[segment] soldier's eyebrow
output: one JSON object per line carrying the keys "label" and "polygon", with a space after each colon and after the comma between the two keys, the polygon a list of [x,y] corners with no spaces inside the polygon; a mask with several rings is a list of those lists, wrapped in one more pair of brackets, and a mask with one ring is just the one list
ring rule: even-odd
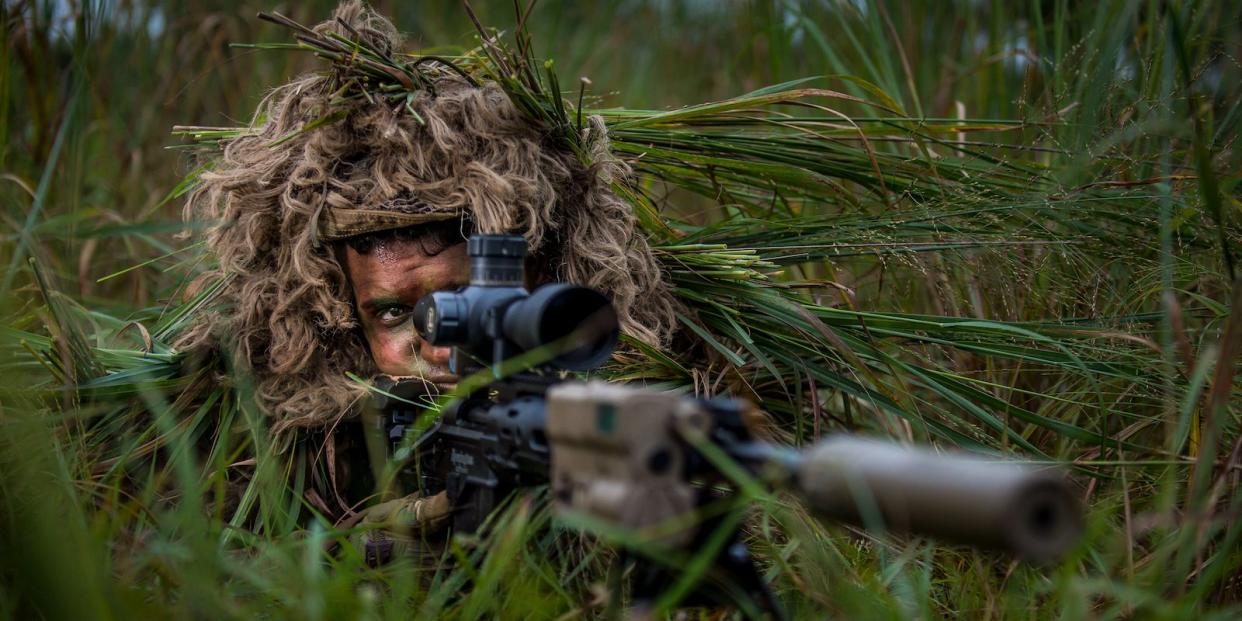
{"label": "soldier's eyebrow", "polygon": [[401,305],[405,305],[404,301],[397,297],[381,296],[367,299],[360,304],[361,309],[369,313],[373,313],[378,310],[391,306]]}

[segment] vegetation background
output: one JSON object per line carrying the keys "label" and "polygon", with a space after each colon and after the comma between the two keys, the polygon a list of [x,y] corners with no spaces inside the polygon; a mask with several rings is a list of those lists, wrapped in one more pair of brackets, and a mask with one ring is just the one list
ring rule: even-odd
{"label": "vegetation background", "polygon": [[[731,98],[802,78],[882,107],[841,99],[790,115],[793,131],[821,131],[845,150],[795,153],[736,140],[715,149],[819,174],[806,188],[794,177],[783,217],[763,220],[760,206],[788,198],[744,180],[701,181],[702,167],[643,164],[666,216],[703,241],[758,249],[734,275],[751,290],[682,285],[682,294],[747,295],[775,283],[793,283],[823,318],[840,309],[868,312],[876,341],[857,314],[840,320],[845,336],[829,366],[890,369],[891,379],[874,379],[901,407],[865,409],[842,391],[811,387],[779,416],[796,442],[839,428],[983,447],[1073,463],[1091,512],[1083,548],[1055,567],[1033,567],[990,553],[848,531],[807,520],[787,498],[762,498],[755,541],[769,578],[796,618],[1236,618],[1242,611],[1238,401],[1233,388],[1242,327],[1235,301],[1242,157],[1237,148],[1242,102],[1242,7],[1237,2],[697,0],[538,3],[526,22],[539,56],[553,58],[564,85],[589,76],[589,108],[654,111]],[[305,24],[323,20],[335,3],[4,1],[0,73],[0,312],[5,318],[0,357],[0,616],[17,618],[208,617],[390,618],[589,617],[608,614],[590,553],[581,565],[542,555],[545,515],[520,504],[488,538],[454,547],[456,567],[435,571],[404,564],[369,571],[356,555],[324,556],[323,543],[340,537],[303,505],[298,454],[273,447],[252,411],[226,408],[216,424],[248,439],[224,444],[204,429],[210,405],[191,408],[178,400],[177,356],[161,343],[195,307],[174,303],[199,258],[173,235],[184,230],[176,197],[195,164],[173,125],[243,126],[267,88],[320,65],[312,56],[230,44],[286,42],[289,34],[253,16],[275,9]],[[475,45],[475,30],[459,2],[376,2],[420,51],[462,51]],[[798,352],[773,345],[771,361],[745,347],[766,324],[731,327],[726,312],[701,317],[741,362],[794,370]],[[609,111],[618,148],[657,154],[649,130],[671,143],[686,128],[650,121],[622,127],[637,112]],[[695,145],[726,138],[712,124],[738,128],[760,103],[749,99],[741,114],[698,111],[685,117]],[[512,1],[471,1],[484,23],[513,31]],[[251,468],[241,509],[206,501],[236,480],[236,468]],[[665,240],[664,256],[684,259],[689,251]],[[719,252],[701,261],[739,261]],[[287,460],[247,460],[277,452]]]}

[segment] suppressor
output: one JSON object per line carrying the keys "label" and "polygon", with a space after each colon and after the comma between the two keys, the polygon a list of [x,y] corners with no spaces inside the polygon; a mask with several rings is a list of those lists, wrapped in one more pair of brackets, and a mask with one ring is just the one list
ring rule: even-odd
{"label": "suppressor", "polygon": [[805,452],[797,468],[796,485],[814,512],[825,518],[857,524],[869,530],[877,529],[927,535],[973,545],[1010,550],[1029,560],[1042,563],[1055,560],[1075,545],[1083,529],[1080,504],[1060,469],[955,453],[946,454],[869,439],[843,435],[831,436]]}

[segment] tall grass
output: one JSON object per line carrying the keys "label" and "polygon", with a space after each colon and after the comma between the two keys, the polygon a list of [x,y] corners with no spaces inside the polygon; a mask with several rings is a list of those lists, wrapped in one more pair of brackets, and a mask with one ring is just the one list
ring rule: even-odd
{"label": "tall grass", "polygon": [[[796,443],[839,429],[1003,451],[1071,464],[1091,511],[1081,550],[1055,567],[1031,567],[991,553],[859,533],[816,523],[789,498],[757,498],[752,541],[767,577],[795,617],[1233,618],[1239,614],[1239,403],[1233,392],[1242,316],[1235,312],[1242,102],[1242,9],[1229,2],[832,2],[828,1],[678,2],[628,0],[603,8],[590,3],[539,4],[525,21],[539,56],[554,58],[559,83],[522,83],[532,106],[576,106],[583,75],[585,108],[606,118],[616,153],[629,158],[644,182],[632,198],[680,297],[697,312],[682,322],[725,362],[710,369],[661,351],[617,362],[608,372],[759,399]],[[177,197],[192,166],[170,127],[243,125],[265,88],[316,64],[309,55],[228,45],[286,43],[287,32],[257,20],[248,4],[152,3],[5,3],[4,61],[0,66],[0,199],[4,203],[0,410],[0,613],[16,618],[169,616],[350,618],[607,617],[607,546],[570,547],[535,501],[516,503],[487,534],[456,539],[430,568],[409,560],[374,571],[363,564],[342,533],[321,517],[322,432],[273,439],[247,398],[244,376],[222,391],[205,371],[186,370],[164,342],[207,302],[210,289],[183,303],[183,286],[202,266],[194,229],[181,241]],[[459,56],[475,48],[474,27],[458,3],[378,3],[423,51]],[[483,22],[514,32],[512,2],[472,2]],[[311,1],[283,11],[304,24],[326,17],[331,4]]]}

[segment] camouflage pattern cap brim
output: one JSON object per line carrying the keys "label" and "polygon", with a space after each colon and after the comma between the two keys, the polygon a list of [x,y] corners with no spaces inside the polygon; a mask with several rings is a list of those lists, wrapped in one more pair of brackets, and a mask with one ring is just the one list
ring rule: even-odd
{"label": "camouflage pattern cap brim", "polygon": [[337,208],[326,208],[319,220],[318,240],[324,242],[338,241],[354,236],[407,227],[426,223],[460,218],[461,214],[454,211],[426,211],[419,213],[413,213],[391,210],[354,208],[347,209]]}

